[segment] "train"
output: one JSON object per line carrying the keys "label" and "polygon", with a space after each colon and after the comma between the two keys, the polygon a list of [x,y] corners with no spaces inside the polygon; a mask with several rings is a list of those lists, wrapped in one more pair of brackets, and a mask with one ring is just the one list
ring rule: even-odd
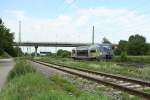
{"label": "train", "polygon": [[105,43],[101,44],[96,44],[87,46],[83,46],[77,47],[72,49],[71,56],[73,59],[87,59],[91,60],[94,59],[98,60],[107,59],[112,59],[113,55],[113,51],[112,46],[113,48],[112,44],[108,44]]}

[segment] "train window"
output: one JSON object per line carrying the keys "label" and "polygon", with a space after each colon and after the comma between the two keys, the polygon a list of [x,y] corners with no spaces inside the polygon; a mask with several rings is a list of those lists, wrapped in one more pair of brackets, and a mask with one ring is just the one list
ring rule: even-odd
{"label": "train window", "polygon": [[110,45],[100,45],[100,50],[103,51],[107,51],[105,52],[112,50],[112,46]]}
{"label": "train window", "polygon": [[72,53],[75,54],[75,50],[72,50]]}
{"label": "train window", "polygon": [[88,50],[77,50],[77,56],[88,56]]}
{"label": "train window", "polygon": [[95,53],[97,51],[95,50],[90,50],[91,53]]}

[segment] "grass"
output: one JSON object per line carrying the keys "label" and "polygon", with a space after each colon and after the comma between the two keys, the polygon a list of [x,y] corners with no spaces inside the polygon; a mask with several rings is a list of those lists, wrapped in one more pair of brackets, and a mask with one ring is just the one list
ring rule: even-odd
{"label": "grass", "polygon": [[146,89],[144,89],[144,92],[150,93],[150,88]]}
{"label": "grass", "polygon": [[3,59],[10,58],[4,55],[0,55],[0,59]]}
{"label": "grass", "polygon": [[2,55],[1,57],[0,55],[0,59],[3,59]]}
{"label": "grass", "polygon": [[59,85],[60,87],[61,88],[66,91],[76,96],[78,96],[82,93],[79,88],[77,88],[73,85],[68,82],[69,81],[64,80],[61,76],[55,75],[49,78],[54,82],[54,83]]}
{"label": "grass", "polygon": [[18,60],[20,61],[17,61],[16,65],[14,68],[10,73],[9,77],[8,78],[9,80],[3,90],[1,91],[0,96],[0,100],[107,100],[109,99],[105,96],[99,94],[86,92],[87,91],[82,91],[78,88],[69,82],[65,80],[62,76],[56,75],[51,76],[48,78],[47,78],[40,74],[35,71],[35,69],[34,69],[23,60]]}
{"label": "grass", "polygon": [[27,73],[34,73],[35,72],[35,68],[34,70],[29,64],[27,64],[25,60],[18,60],[20,61],[16,60],[16,64],[14,68],[10,71],[8,78],[8,80],[14,79],[13,78],[18,76],[25,75]]}
{"label": "grass", "polygon": [[106,62],[90,61],[77,61],[66,58],[48,58],[44,57],[37,60],[45,61],[51,63],[57,63],[73,67],[82,68],[88,69],[96,71],[105,72],[115,74],[123,75],[129,77],[140,79],[146,80],[149,81],[150,79],[150,66],[147,66],[143,68],[137,68],[129,66],[121,66],[114,64],[110,62]]}
{"label": "grass", "polygon": [[[141,63],[150,63],[150,56],[127,56],[126,61],[127,62]],[[120,62],[121,61],[121,57],[119,56],[114,56],[113,58],[113,62],[114,61]]]}

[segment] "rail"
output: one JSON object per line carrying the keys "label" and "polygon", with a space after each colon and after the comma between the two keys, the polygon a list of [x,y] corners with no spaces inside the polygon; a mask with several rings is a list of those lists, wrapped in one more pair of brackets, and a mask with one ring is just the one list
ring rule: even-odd
{"label": "rail", "polygon": [[94,81],[98,83],[104,84],[104,85],[113,87],[113,88],[123,91],[130,93],[130,94],[143,97],[147,99],[150,99],[150,94],[146,92],[138,90],[132,89],[134,88],[129,88],[129,87],[118,84],[114,83],[116,82],[111,82],[107,81],[104,79],[97,78],[93,76],[93,74],[96,75],[105,76],[106,78],[117,79],[119,81],[121,80],[125,82],[128,82],[141,85],[141,87],[140,88],[144,86],[144,87],[147,86],[145,87],[150,87],[150,83],[148,82],[143,81],[129,78],[121,76],[120,76],[109,74],[93,71],[88,70],[79,68],[74,68],[58,64],[50,64],[45,62],[37,61],[33,60],[33,62],[34,62],[47,66],[51,67],[55,69],[59,70],[75,75],[77,75],[84,78]]}

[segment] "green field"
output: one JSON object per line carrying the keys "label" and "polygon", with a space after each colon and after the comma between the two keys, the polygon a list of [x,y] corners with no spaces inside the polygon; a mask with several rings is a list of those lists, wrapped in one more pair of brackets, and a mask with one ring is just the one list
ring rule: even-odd
{"label": "green field", "polygon": [[92,70],[97,71],[109,73],[123,75],[129,77],[145,80],[149,81],[150,79],[150,66],[146,66],[143,68],[138,68],[130,66],[120,66],[110,62],[106,62],[100,61],[102,62],[94,61],[85,61],[81,60],[83,61],[69,59],[67,58],[62,58],[46,57],[41,57],[43,58],[39,58],[38,60],[45,61],[51,63],[57,63],[65,65],[72,67],[83,68]]}

